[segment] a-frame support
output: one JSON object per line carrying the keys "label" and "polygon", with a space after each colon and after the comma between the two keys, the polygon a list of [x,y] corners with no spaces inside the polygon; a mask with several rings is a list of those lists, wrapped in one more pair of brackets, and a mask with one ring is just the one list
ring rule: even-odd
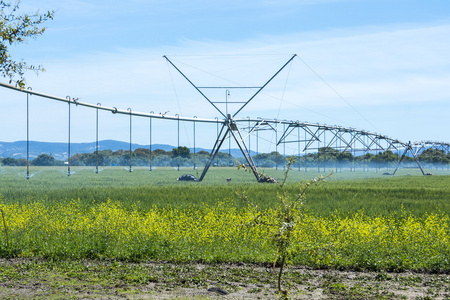
{"label": "a-frame support", "polygon": [[399,167],[402,161],[406,155],[409,150],[418,165],[423,175],[427,175],[424,171],[414,151],[412,147],[411,142],[409,142],[406,146],[405,150],[398,163],[397,166],[392,175],[396,175],[395,174]]}
{"label": "a-frame support", "polygon": [[217,138],[208,160],[198,181],[202,181],[206,174],[209,168],[216,157],[223,143],[228,135],[231,134],[245,158],[249,166],[256,178],[258,182],[262,180],[257,170],[256,165],[253,160],[247,147],[240,131],[236,123],[229,114],[227,118],[223,124],[219,134]]}

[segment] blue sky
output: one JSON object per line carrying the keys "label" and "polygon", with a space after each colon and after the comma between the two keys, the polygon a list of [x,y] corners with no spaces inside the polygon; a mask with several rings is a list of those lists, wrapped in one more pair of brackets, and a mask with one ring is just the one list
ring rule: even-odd
{"label": "blue sky", "polygon": [[[79,97],[81,101],[145,112],[154,111],[189,117],[213,118],[219,116],[214,110],[161,56],[168,55],[197,85],[231,82],[242,85],[261,85],[295,53],[299,56],[256,98],[245,108],[240,117],[260,117],[316,122],[357,128],[381,133],[405,141],[433,140],[450,141],[448,118],[450,105],[450,2],[445,0],[372,0],[190,1],[148,1],[22,0],[22,11],[56,10],[54,20],[47,23],[47,30],[43,36],[12,48],[13,57],[45,66],[46,72],[38,75],[27,73],[27,84],[37,91],[60,96]],[[47,100],[33,98],[31,105],[31,139],[42,141],[67,141],[67,107]],[[0,124],[14,124],[8,132],[2,131],[0,141],[24,140],[24,96],[0,89],[0,99],[3,103]],[[94,111],[79,108],[74,111],[73,140],[81,142],[93,141]],[[101,118],[100,138],[127,140],[129,130],[126,116],[113,117],[105,113]],[[176,124],[160,122],[153,142],[175,144]],[[135,119],[133,142],[148,144],[147,120]],[[207,148],[214,142],[209,138],[216,130],[203,126],[196,143]],[[192,145],[191,124],[183,124],[183,144]],[[246,99],[248,94],[233,90],[230,99]],[[226,95],[221,91],[210,96],[221,100]]]}

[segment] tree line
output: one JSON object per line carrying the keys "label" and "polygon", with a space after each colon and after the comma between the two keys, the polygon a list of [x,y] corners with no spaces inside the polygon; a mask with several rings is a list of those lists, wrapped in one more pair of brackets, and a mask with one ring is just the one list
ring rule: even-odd
{"label": "tree line", "polygon": [[[369,152],[362,154],[359,151],[356,155],[349,151],[341,151],[328,147],[318,148],[318,152],[306,154],[295,158],[295,162],[293,167],[327,167],[331,168],[342,167],[368,167],[372,168],[391,167],[396,167],[403,153],[395,153],[389,150],[377,152],[376,154]],[[428,148],[418,155],[418,160],[428,168],[450,166],[450,154],[442,150]],[[281,166],[285,164],[288,158],[277,152],[259,154],[252,157],[258,166],[266,167]],[[414,158],[409,156],[405,156],[402,163],[408,166],[416,166]]]}
{"label": "tree line", "polygon": [[[400,158],[399,154],[388,150],[374,154],[369,152],[362,155],[355,155],[349,151],[341,152],[335,149],[327,147],[321,147],[318,152],[305,154],[295,158],[296,161],[294,167],[343,167],[350,165],[354,167],[395,167]],[[208,151],[191,152],[189,148],[182,146],[168,151],[157,149],[150,153],[150,149],[139,148],[131,152],[131,165],[136,166],[158,166],[178,167],[201,166],[206,164],[210,155]],[[98,152],[76,154],[70,157],[70,165],[75,166],[96,166],[98,161],[98,166],[130,166],[130,150],[103,150]],[[418,156],[419,161],[427,167],[439,167],[450,166],[450,155],[442,150],[428,148]],[[274,151],[270,153],[263,153],[252,156],[255,164],[260,167],[274,167],[286,165],[287,158],[278,152]],[[30,161],[30,165],[37,166],[63,166],[69,162],[58,160],[51,155],[43,153]],[[213,162],[213,166],[233,166],[239,163],[245,163],[244,158],[236,158],[226,152],[219,152]],[[4,166],[27,166],[26,158],[0,158],[0,164]],[[413,157],[405,156],[403,163],[408,164],[415,164]]]}

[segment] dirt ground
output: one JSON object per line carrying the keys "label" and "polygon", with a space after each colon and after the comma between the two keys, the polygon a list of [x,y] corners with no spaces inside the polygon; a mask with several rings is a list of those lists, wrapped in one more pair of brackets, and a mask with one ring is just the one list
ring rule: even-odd
{"label": "dirt ground", "polygon": [[[162,262],[132,263],[87,261],[71,262],[53,262],[29,259],[0,259],[0,299],[276,299],[280,297],[277,291],[277,276],[273,275],[270,267],[247,264],[177,264]],[[286,269],[283,279],[283,287],[288,289],[290,299],[450,299],[450,274],[431,274],[407,272],[400,273],[343,271],[333,270],[314,270],[302,267],[291,266]]]}

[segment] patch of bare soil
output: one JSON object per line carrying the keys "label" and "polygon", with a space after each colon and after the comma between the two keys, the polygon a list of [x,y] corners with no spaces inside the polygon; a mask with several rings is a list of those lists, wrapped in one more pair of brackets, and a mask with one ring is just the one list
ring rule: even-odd
{"label": "patch of bare soil", "polygon": [[[138,263],[86,261],[55,262],[33,259],[2,259],[0,263],[0,299],[180,299],[277,299],[277,277],[270,268],[248,264],[177,264],[161,262]],[[283,286],[289,290],[290,299],[450,299],[450,274],[427,274],[407,272],[401,273],[340,271],[334,270],[316,270],[292,266],[287,268],[283,280]]]}

